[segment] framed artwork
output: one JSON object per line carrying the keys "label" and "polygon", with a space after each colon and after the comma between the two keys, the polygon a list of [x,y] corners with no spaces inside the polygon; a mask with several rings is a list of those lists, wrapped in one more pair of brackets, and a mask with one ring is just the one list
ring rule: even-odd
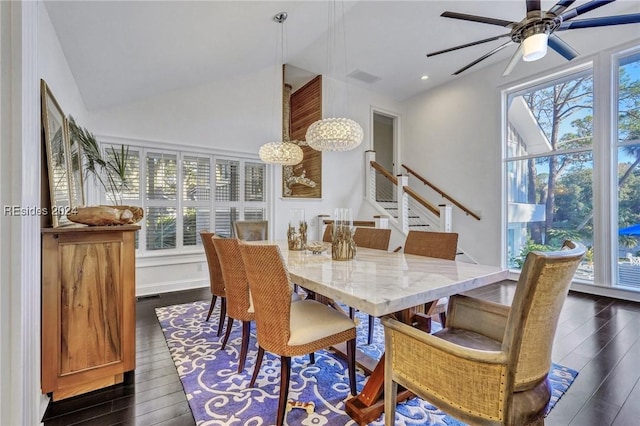
{"label": "framed artwork", "polygon": [[41,116],[46,159],[50,206],[47,211],[51,218],[52,227],[68,225],[72,223],[65,216],[76,208],[84,204],[84,198],[82,168],[82,155],[81,148],[77,143],[73,150],[70,144],[68,123],[65,114],[45,81],[41,79]]}

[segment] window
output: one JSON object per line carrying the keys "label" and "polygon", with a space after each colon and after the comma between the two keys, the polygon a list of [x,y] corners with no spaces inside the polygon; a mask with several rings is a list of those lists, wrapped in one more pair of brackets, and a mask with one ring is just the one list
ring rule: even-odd
{"label": "window", "polygon": [[[506,212],[505,231],[506,245],[505,262],[511,269],[520,269],[529,250],[557,250],[565,239],[578,240],[587,247],[587,253],[576,274],[576,280],[582,283],[613,287],[619,286],[640,291],[640,268],[633,265],[640,253],[640,229],[636,233],[634,225],[640,222],[640,55],[636,46],[634,53],[612,55],[604,51],[593,64],[587,64],[558,76],[506,91],[504,96],[506,116],[504,163]],[[607,65],[613,70],[614,78],[606,71]]]}
{"label": "window", "polygon": [[[145,217],[141,223],[141,229],[137,236],[136,247],[140,253],[171,254],[195,250],[200,251],[201,242],[199,232],[210,229],[223,236],[231,236],[231,224],[236,220],[263,220],[266,216],[265,192],[266,188],[266,165],[243,159],[228,159],[209,154],[130,146],[127,161],[128,185],[117,194],[104,194],[107,200],[144,207]],[[108,156],[111,148],[107,146],[106,151]]]}
{"label": "window", "polygon": [[177,193],[178,189],[177,174],[177,154],[147,152],[145,173],[146,179],[145,191],[146,209],[146,249],[150,251],[177,248],[177,224],[178,204]]}
{"label": "window", "polygon": [[617,62],[617,142],[616,146],[617,160],[616,174],[617,194],[617,211],[618,239],[617,253],[618,285],[637,289],[640,285],[640,53],[620,57]]}
{"label": "window", "polygon": [[[262,163],[244,162],[243,169],[239,161],[220,159],[215,163],[216,189],[216,208],[215,212],[216,220],[215,233],[229,238],[232,234],[232,223],[236,220],[263,220],[266,216],[264,190],[265,192],[265,179],[266,167]],[[244,185],[240,185],[240,174],[243,170]]]}
{"label": "window", "polygon": [[195,246],[201,244],[199,233],[204,230],[208,229],[210,224],[210,210],[211,198],[210,194],[211,182],[211,160],[208,156],[184,155],[182,161],[182,175],[183,223],[182,227],[183,233],[183,246]]}
{"label": "window", "polygon": [[[565,238],[578,239],[590,247],[593,241],[592,226],[593,210],[592,200],[593,164],[592,153],[593,79],[589,70],[510,94],[507,99],[508,106],[507,171],[509,256],[508,267],[520,269],[529,250],[550,250],[560,248]],[[592,280],[589,271],[584,270],[584,278]]]}

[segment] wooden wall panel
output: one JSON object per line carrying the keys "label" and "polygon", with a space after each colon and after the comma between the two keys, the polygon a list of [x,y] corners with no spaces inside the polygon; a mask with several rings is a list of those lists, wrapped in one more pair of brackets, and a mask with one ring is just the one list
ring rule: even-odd
{"label": "wooden wall panel", "polygon": [[[301,198],[322,198],[322,153],[311,148],[304,143],[300,145],[304,154],[303,161],[296,166],[283,166],[283,196]],[[292,94],[290,100],[290,109],[291,113],[290,124],[290,137],[292,141],[304,141],[308,126],[318,120],[322,119],[322,76],[317,76]]]}

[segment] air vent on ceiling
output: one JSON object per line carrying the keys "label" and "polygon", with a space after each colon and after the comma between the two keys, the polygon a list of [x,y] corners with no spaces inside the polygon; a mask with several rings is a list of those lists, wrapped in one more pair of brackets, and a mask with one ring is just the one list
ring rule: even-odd
{"label": "air vent on ceiling", "polygon": [[381,80],[381,78],[363,71],[359,70],[355,70],[349,74],[348,77],[364,82],[364,83],[371,84]]}

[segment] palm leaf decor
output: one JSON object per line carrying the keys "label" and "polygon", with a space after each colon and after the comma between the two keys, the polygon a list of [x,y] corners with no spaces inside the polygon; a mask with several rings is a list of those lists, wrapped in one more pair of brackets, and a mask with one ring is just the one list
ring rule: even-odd
{"label": "palm leaf decor", "polygon": [[119,148],[111,146],[103,153],[94,135],[85,128],[78,125],[73,117],[69,115],[70,142],[72,146],[76,143],[80,145],[84,158],[84,169],[86,176],[92,176],[95,182],[104,189],[106,195],[114,205],[119,205],[122,201],[122,191],[129,188],[128,166],[130,157],[128,145],[120,145]]}

